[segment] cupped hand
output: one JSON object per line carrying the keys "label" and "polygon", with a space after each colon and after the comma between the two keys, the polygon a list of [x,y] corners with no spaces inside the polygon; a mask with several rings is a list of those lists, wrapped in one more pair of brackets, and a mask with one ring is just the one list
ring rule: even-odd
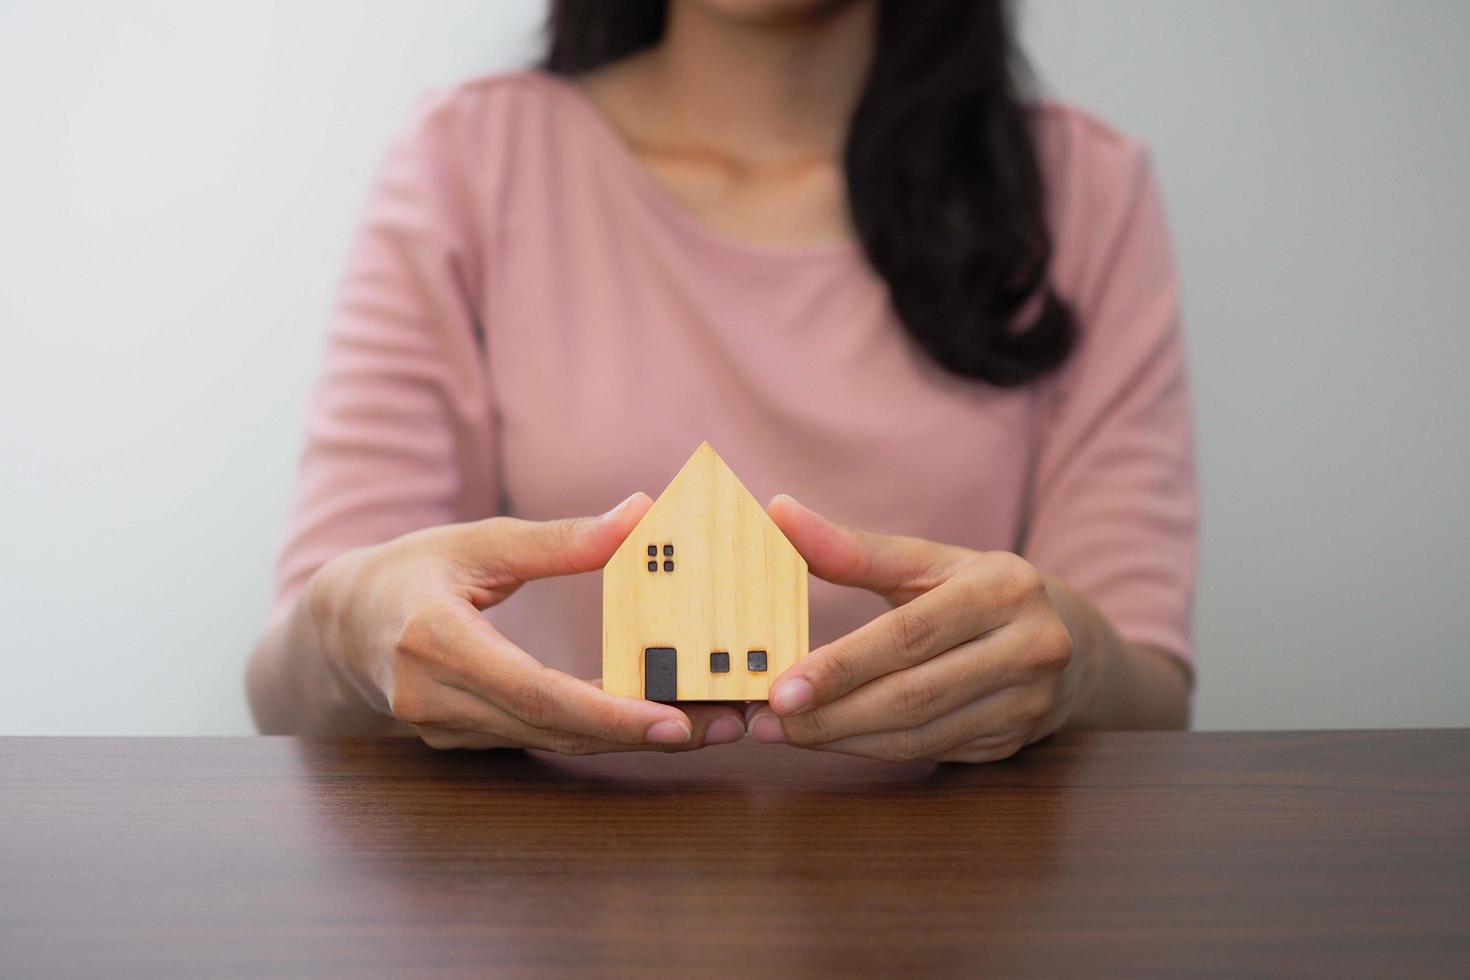
{"label": "cupped hand", "polygon": [[324,565],[308,584],[309,613],[321,652],[344,687],[372,707],[412,726],[428,745],[440,748],[534,747],[572,754],[642,749],[685,750],[739,738],[744,732],[744,720],[733,707],[711,703],[679,707],[607,694],[597,685],[548,667],[504,637],[480,614],[532,579],[591,571],[602,567],[651,505],[648,496],[638,493],[601,517],[532,522],[504,517],[421,530],[381,545],[345,553]]}
{"label": "cupped hand", "polygon": [[1075,708],[1079,688],[1071,633],[1052,603],[1046,579],[1022,558],[1010,553],[984,553],[916,538],[875,534],[840,526],[782,494],[772,501],[768,512],[807,561],[812,574],[838,584],[865,588],[883,596],[896,607],[842,638],[817,649],[788,669],[773,683],[769,704],[754,705],[748,723],[759,740],[892,760],[988,761],[1003,758],[1057,729]]}

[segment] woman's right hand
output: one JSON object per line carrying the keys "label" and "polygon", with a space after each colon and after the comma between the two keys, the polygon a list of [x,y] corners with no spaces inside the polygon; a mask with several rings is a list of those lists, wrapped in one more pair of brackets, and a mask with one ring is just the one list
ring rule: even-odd
{"label": "woman's right hand", "polygon": [[345,553],[325,564],[309,582],[303,601],[320,651],[345,694],[412,726],[426,743],[437,748],[533,747],[573,754],[641,749],[685,750],[737,739],[744,734],[744,719],[734,707],[716,704],[669,705],[607,694],[598,685],[545,666],[500,634],[480,613],[508,598],[522,583],[538,578],[591,571],[602,567],[651,505],[641,492],[600,517],[534,522],[502,517],[417,531],[386,543]]}

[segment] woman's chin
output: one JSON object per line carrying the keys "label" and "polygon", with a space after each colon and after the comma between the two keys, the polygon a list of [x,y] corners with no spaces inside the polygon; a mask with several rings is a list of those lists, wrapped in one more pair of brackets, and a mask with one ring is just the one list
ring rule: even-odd
{"label": "woman's chin", "polygon": [[826,17],[843,8],[871,0],[685,0],[690,4],[727,19],[760,26],[783,26]]}

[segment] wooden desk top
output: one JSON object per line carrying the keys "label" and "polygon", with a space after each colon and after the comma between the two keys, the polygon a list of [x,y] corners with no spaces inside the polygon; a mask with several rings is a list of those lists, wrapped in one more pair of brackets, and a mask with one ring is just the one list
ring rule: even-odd
{"label": "wooden desk top", "polygon": [[641,755],[572,759],[514,754],[439,754],[409,740],[182,739],[0,739],[0,975],[108,975],[637,973],[749,975],[971,973],[1420,975],[1470,975],[1470,731],[1259,734],[1122,734],[1058,737],[1002,764],[976,767],[891,766],[747,743],[681,756]]}

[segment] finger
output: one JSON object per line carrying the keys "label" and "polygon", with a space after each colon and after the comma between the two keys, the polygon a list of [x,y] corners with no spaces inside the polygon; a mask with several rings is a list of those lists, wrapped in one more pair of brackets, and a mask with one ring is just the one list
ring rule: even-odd
{"label": "finger", "polygon": [[1023,731],[1006,731],[983,736],[946,749],[933,749],[927,746],[922,737],[912,733],[893,733],[886,736],[865,736],[813,748],[819,751],[897,762],[927,761],[936,762],[981,762],[994,761],[1012,756],[1029,744]]}
{"label": "finger", "polygon": [[1032,742],[1017,733],[1001,737],[977,740],[963,744],[936,757],[933,761],[972,764],[977,764],[1004,760],[1015,755]]}
{"label": "finger", "polygon": [[740,740],[746,734],[746,724],[741,711],[726,704],[714,703],[680,703],[693,725],[693,736],[691,740],[696,746],[725,744]]}
{"label": "finger", "polygon": [[540,749],[573,755],[633,751],[681,752],[736,740],[744,735],[744,725],[734,710],[722,705],[700,705],[690,713],[694,736],[686,743],[670,745],[616,743],[578,734],[535,729],[480,699],[458,689],[446,688],[439,700],[438,722],[414,725],[415,730],[429,746],[441,749],[487,749],[509,747]]}
{"label": "finger", "polygon": [[785,671],[772,685],[769,702],[777,713],[788,717],[833,702],[879,677],[914,666],[1005,624],[1011,613],[1004,605],[987,602],[984,576],[955,576],[911,601],[881,615],[848,634],[808,654]]}
{"label": "finger", "polygon": [[[705,745],[724,744],[742,739],[747,731],[745,702],[677,702],[675,706],[686,714],[693,726],[693,742]],[[601,690],[603,679],[597,678],[588,682]]]}
{"label": "finger", "polygon": [[506,712],[532,728],[580,734],[616,743],[674,745],[691,741],[694,727],[687,714],[675,707],[645,700],[610,695],[588,682],[545,666],[505,638],[471,606],[455,603],[435,615],[420,618],[399,645],[416,652],[440,683],[457,687]]}
{"label": "finger", "polygon": [[841,697],[806,712],[782,716],[786,740],[798,744],[820,743],[862,734],[916,728],[1018,682],[1021,673],[997,646],[995,635],[960,644],[920,664],[878,677]]}
{"label": "finger", "polygon": [[508,517],[497,517],[461,526],[455,553],[468,567],[498,585],[513,585],[540,578],[592,571],[604,566],[651,506],[651,499],[638,491],[604,514],[594,517],[579,517],[537,522]]}
{"label": "finger", "polygon": [[[1007,688],[916,728],[865,734],[810,744],[791,743],[798,747],[896,761],[945,758],[958,751],[995,751],[998,757],[1011,754],[1043,734],[1039,729],[1055,700],[1045,684]],[[761,741],[781,741],[770,721],[783,721],[771,714],[768,721],[758,714],[752,725],[752,734]]]}
{"label": "finger", "polygon": [[417,724],[413,729],[415,734],[429,747],[440,750],[468,749],[473,750],[488,750],[500,748],[527,748],[531,747],[505,737],[478,731]]}
{"label": "finger", "polygon": [[940,584],[957,565],[975,553],[965,549],[913,537],[877,534],[836,524],[785,494],[775,496],[768,506],[768,514],[805,559],[812,574],[835,584],[864,588],[879,593],[897,606]]}
{"label": "finger", "polygon": [[540,740],[523,742],[509,738],[477,731],[427,726],[415,726],[414,731],[429,747],[440,750],[473,750],[478,751],[509,748],[550,751],[571,755],[599,754],[644,751],[689,751],[683,746],[671,749],[662,749],[652,746],[641,746],[602,742],[581,736],[576,736],[559,744],[541,744]]}
{"label": "finger", "polygon": [[527,729],[512,720],[505,723],[505,728],[515,734],[504,734],[498,731],[486,731],[474,728],[445,727],[437,725],[416,725],[413,729],[425,743],[434,749],[461,749],[484,750],[503,748],[537,749],[557,752],[561,754],[578,755],[645,750],[652,750],[652,746],[637,746],[606,742],[585,736]]}

